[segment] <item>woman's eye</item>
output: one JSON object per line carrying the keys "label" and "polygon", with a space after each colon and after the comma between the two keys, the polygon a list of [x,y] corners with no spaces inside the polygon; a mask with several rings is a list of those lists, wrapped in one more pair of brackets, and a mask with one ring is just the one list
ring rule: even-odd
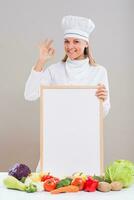
{"label": "woman's eye", "polygon": [[79,43],[79,41],[77,40],[75,40],[74,43]]}
{"label": "woman's eye", "polygon": [[65,43],[69,43],[66,39],[64,42]]}

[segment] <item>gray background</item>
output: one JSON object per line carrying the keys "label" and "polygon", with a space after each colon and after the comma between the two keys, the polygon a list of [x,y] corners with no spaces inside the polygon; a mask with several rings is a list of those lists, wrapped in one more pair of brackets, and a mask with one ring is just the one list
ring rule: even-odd
{"label": "gray background", "polygon": [[38,161],[39,155],[39,100],[34,102],[29,102],[25,101],[23,96],[25,84],[31,69],[38,57],[38,43],[48,37],[54,39],[54,45],[56,49],[56,56],[51,62],[53,63],[58,61],[64,56],[63,43],[63,35],[61,27],[61,20],[64,15],[77,15],[91,18],[96,23],[96,28],[91,38],[92,46],[95,58],[98,63],[106,67],[109,76],[111,103],[111,110],[105,121],[105,166],[115,159],[128,159],[134,161],[134,157],[133,153],[134,149],[134,120],[133,116],[134,110],[133,76],[134,72],[134,61],[133,57],[134,47],[134,29],[133,25],[134,11],[134,0],[86,0],[82,1],[62,0],[57,1],[51,0],[47,1],[39,0],[11,0],[0,0],[0,89],[0,171],[7,171],[15,162],[21,162],[28,165],[34,171]]}

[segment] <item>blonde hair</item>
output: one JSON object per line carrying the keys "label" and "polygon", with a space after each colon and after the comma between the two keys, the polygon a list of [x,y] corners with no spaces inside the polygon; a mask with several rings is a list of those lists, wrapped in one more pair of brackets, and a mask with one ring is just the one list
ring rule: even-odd
{"label": "blonde hair", "polygon": [[[91,47],[89,44],[87,48],[86,46],[84,50],[84,55],[86,59],[88,56],[89,60],[89,64],[93,66],[96,66],[97,65],[93,56]],[[66,62],[68,58],[68,57],[66,54],[62,60],[62,62]]]}

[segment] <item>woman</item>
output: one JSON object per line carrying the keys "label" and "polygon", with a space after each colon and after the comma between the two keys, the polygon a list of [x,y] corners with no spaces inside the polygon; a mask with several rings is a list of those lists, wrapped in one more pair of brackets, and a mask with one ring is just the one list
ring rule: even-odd
{"label": "woman", "polygon": [[44,66],[47,62],[56,53],[52,45],[53,40],[45,40],[39,47],[40,51],[39,58],[36,64],[32,70],[30,75],[27,81],[25,89],[25,100],[36,100],[40,95],[40,84],[63,84],[88,85],[86,84],[93,85],[98,85],[97,92],[96,90],[96,95],[98,98],[103,100],[104,110],[105,117],[110,108],[109,91],[107,73],[106,69],[102,66],[96,64],[93,58],[90,46],[89,37],[91,33],[95,27],[94,23],[89,19],[83,17],[71,16],[65,16],[62,21],[62,25],[64,30],[64,49],[66,54],[63,60],[46,68]]}

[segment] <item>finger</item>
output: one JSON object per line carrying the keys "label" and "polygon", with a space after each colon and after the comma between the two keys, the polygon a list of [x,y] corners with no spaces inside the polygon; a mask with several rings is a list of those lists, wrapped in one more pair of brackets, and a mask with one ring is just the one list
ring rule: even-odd
{"label": "finger", "polygon": [[102,93],[106,93],[107,95],[108,91],[104,89],[99,89],[101,90],[97,90],[96,93],[97,94]]}
{"label": "finger", "polygon": [[55,49],[51,47],[51,48],[48,49],[48,51],[49,53],[53,51]]}
{"label": "finger", "polygon": [[105,94],[100,94],[98,95],[99,94],[95,95],[98,97],[102,96],[107,97],[107,95]]}
{"label": "finger", "polygon": [[102,96],[106,96],[107,97],[109,95],[105,92],[101,92],[96,94],[97,97]]}
{"label": "finger", "polygon": [[48,40],[46,44],[46,47],[49,48],[50,48],[51,44],[52,46],[53,40]]}
{"label": "finger", "polygon": [[41,48],[46,48],[47,42],[48,44],[48,39],[44,39],[46,40],[40,42],[38,47]]}
{"label": "finger", "polygon": [[97,88],[105,88],[104,84],[100,83],[97,85]]}
{"label": "finger", "polygon": [[104,88],[98,88],[96,91],[96,93],[102,92],[106,92],[108,91]]}
{"label": "finger", "polygon": [[103,86],[104,84],[103,83],[99,83],[98,86]]}
{"label": "finger", "polygon": [[96,93],[96,96],[101,96],[102,95],[107,96],[107,93],[103,92],[99,93]]}
{"label": "finger", "polygon": [[98,89],[99,90],[106,89],[105,86],[98,86],[97,90]]}
{"label": "finger", "polygon": [[108,95],[108,92],[106,91],[100,91],[95,93],[97,94],[95,95]]}
{"label": "finger", "polygon": [[38,45],[38,48],[41,48],[42,44],[43,46],[44,41],[40,41]]}
{"label": "finger", "polygon": [[47,43],[48,41],[47,37],[46,39],[41,41],[40,44],[41,45],[43,45]]}
{"label": "finger", "polygon": [[45,40],[39,43],[38,47],[41,48],[49,48],[51,45],[53,41],[54,40],[45,39]]}
{"label": "finger", "polygon": [[52,56],[54,52],[54,49],[52,48],[50,48],[48,52],[49,55]]}
{"label": "finger", "polygon": [[100,91],[107,91],[106,88],[99,88],[98,87],[97,92]]}
{"label": "finger", "polygon": [[52,57],[55,53],[55,49],[53,49],[52,53]]}

